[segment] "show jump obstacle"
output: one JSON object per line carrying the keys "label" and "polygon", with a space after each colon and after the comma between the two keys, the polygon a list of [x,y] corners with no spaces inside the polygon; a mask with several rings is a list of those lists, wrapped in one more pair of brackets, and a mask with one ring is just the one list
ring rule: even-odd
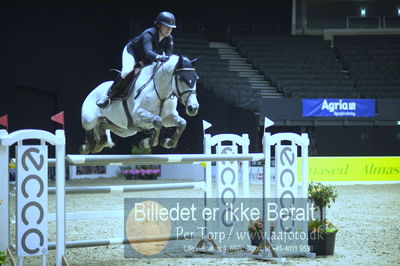
{"label": "show jump obstacle", "polygon": [[[0,130],[0,228],[2,235],[0,239],[0,250],[10,249],[9,177],[9,147],[16,144],[16,162],[17,166],[16,195],[17,206],[16,229],[16,252],[21,265],[25,256],[42,256],[42,264],[46,265],[46,256],[49,249],[56,249],[56,265],[62,265],[67,247],[80,247],[129,243],[126,239],[118,240],[66,241],[65,223],[67,215],[65,209],[65,193],[92,193],[129,192],[155,190],[204,188],[207,198],[218,198],[223,203],[226,191],[233,192],[234,196],[249,197],[249,161],[264,161],[264,176],[263,197],[271,197],[282,198],[289,194],[295,197],[307,198],[308,178],[307,174],[308,164],[308,150],[309,140],[307,134],[298,135],[294,133],[280,133],[272,135],[266,132],[263,138],[263,153],[249,153],[249,139],[247,133],[241,136],[233,134],[205,135],[204,142],[204,154],[137,155],[65,155],[65,135],[64,130],[57,130],[55,134],[40,130],[22,130],[10,133],[5,130]],[[196,162],[206,162],[205,182],[196,182],[123,186],[79,187],[69,188],[65,186],[65,165],[121,165],[144,164],[186,164]],[[56,188],[47,188],[48,165],[55,165],[56,171]],[[239,190],[239,178],[233,178],[234,182],[224,182],[224,176],[227,172],[238,177],[238,161],[242,161],[242,185]],[[56,243],[48,243],[48,222],[55,219],[56,221]],[[48,194],[56,194],[56,215],[47,213],[47,200]],[[275,156],[276,176],[274,181],[271,177],[271,149],[275,145]],[[216,178],[216,192],[212,192],[212,183],[211,162],[216,162],[217,171]],[[301,147],[301,177],[297,177],[297,167],[298,147]],[[46,143],[55,146],[55,152],[56,158],[48,158],[48,147]],[[29,139],[39,140],[40,145],[24,145],[23,141]],[[32,237],[39,240],[34,247],[28,242]],[[266,240],[264,246],[269,247],[273,256],[277,256]],[[269,228],[270,224],[266,222],[264,229]],[[266,221],[266,214],[264,210],[264,220]],[[241,153],[237,150],[240,145]],[[210,229],[215,225],[209,224]],[[286,180],[291,180],[287,185]]]}

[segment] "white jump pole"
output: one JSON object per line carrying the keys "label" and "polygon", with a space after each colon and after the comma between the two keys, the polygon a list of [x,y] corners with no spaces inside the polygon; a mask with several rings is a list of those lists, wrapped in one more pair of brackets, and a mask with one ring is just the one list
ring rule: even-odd
{"label": "white jump pole", "polygon": [[9,233],[9,169],[8,165],[9,155],[9,149],[7,145],[3,145],[2,138],[3,136],[7,136],[8,134],[6,130],[0,130],[0,190],[0,228],[2,236],[0,239],[0,250],[6,251],[9,247],[10,236]]}
{"label": "white jump pole", "polygon": [[302,194],[304,197],[308,197],[308,147],[310,143],[310,141],[307,133],[302,133],[301,135],[302,143],[301,147],[302,163]]}
{"label": "white jump pole", "polygon": [[66,225],[65,224],[65,217],[66,213],[65,208],[65,135],[64,130],[56,130],[56,136],[61,142],[56,144],[56,207],[56,265],[61,266],[63,261],[63,257],[65,254],[66,245],[65,240]]}
{"label": "white jump pole", "polygon": [[[206,163],[205,172],[206,191],[206,195],[212,195],[212,166],[211,161],[207,161]],[[205,156],[206,155],[211,155],[211,135],[207,134],[205,135],[204,136],[204,141],[203,146]]]}
{"label": "white jump pole", "polygon": [[[206,154],[177,154],[143,155],[67,155],[66,159],[69,165],[83,165],[87,166],[92,165],[110,165],[119,166],[133,164],[185,164],[199,162],[235,161],[258,161],[264,159],[264,153],[235,154]],[[237,136],[232,134],[225,134],[228,135]],[[236,138],[241,139],[241,137],[234,137]]]}
{"label": "white jump pole", "polygon": [[[156,184],[149,184],[127,185],[100,186],[93,186],[71,187],[66,187],[64,191],[68,194],[99,193],[116,193],[139,192],[144,191],[167,190],[192,189],[202,189],[206,186],[205,182],[184,182],[180,183],[176,183]],[[50,195],[56,192],[56,187],[50,187],[48,191]]]}
{"label": "white jump pole", "polygon": [[[160,242],[165,241],[186,240],[195,238],[194,234],[189,236],[179,236],[161,237],[157,237],[147,238],[149,237],[138,239],[117,238],[105,239],[84,240],[66,241],[66,248],[81,248],[101,246],[123,245],[126,244],[141,243]],[[56,245],[53,241],[53,243],[49,243],[48,248],[50,250],[56,249]]]}

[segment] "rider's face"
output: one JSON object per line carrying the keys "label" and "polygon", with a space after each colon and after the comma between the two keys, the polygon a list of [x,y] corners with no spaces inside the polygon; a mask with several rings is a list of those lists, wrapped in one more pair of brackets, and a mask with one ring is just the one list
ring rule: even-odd
{"label": "rider's face", "polygon": [[167,37],[171,34],[172,30],[172,28],[166,26],[162,24],[161,24],[159,29],[161,34],[165,37]]}

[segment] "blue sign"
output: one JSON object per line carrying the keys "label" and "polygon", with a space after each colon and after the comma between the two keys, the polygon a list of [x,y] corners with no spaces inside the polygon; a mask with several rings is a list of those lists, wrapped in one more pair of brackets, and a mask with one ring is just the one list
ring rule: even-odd
{"label": "blue sign", "polygon": [[375,117],[375,99],[302,99],[302,105],[303,117]]}

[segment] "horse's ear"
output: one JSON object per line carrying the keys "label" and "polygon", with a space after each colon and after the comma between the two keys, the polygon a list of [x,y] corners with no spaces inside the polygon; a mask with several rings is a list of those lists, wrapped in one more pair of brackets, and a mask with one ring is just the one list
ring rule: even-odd
{"label": "horse's ear", "polygon": [[180,54],[177,65],[180,66],[182,66],[183,62],[183,58]]}
{"label": "horse's ear", "polygon": [[199,59],[201,57],[196,57],[198,58],[194,58],[194,59],[190,61],[193,66],[194,66]]}

